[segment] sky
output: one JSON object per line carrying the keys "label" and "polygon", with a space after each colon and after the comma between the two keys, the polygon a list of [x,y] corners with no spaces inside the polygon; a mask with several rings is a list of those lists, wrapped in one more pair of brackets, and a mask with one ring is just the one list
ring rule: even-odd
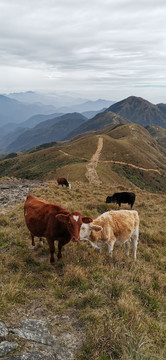
{"label": "sky", "polygon": [[22,0],[0,0],[0,94],[7,94],[13,92],[30,91],[71,93],[75,96],[95,100],[99,98],[118,101],[132,95],[142,97],[154,103],[166,102],[166,0],[160,0]]}

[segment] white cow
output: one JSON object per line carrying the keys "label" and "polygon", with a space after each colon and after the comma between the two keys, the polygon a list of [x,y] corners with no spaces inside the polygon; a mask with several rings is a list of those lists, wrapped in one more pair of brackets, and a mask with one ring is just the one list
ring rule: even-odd
{"label": "white cow", "polygon": [[125,210],[113,211],[113,210],[104,213],[92,222],[88,224],[82,224],[80,231],[80,240],[88,240],[91,244],[94,247],[100,251],[102,246],[106,244],[108,247],[108,252],[112,255],[114,244],[117,243],[121,244],[125,243],[126,251],[126,255],[129,256],[130,241],[132,241],[133,249],[133,253],[134,259],[136,259],[136,255],[139,233],[139,216],[137,211],[133,210]]}

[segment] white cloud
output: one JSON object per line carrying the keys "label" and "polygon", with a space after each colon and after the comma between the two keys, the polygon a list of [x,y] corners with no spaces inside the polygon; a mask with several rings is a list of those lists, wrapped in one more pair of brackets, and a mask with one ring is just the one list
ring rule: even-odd
{"label": "white cloud", "polygon": [[23,0],[0,0],[0,71],[1,85],[0,92],[5,92],[18,90],[35,90],[44,89],[76,91],[81,94],[85,94],[92,98],[97,97],[103,97],[118,101],[126,96],[133,95],[142,96],[154,102],[166,101],[165,91],[166,81],[166,24],[165,20],[166,8],[166,1],[142,0],[138,2],[131,0],[83,0]]}

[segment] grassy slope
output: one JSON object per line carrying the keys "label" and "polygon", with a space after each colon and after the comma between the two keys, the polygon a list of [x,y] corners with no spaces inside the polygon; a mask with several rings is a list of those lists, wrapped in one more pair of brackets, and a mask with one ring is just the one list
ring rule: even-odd
{"label": "grassy slope", "polygon": [[[133,208],[138,210],[141,221],[140,226],[141,232],[137,255],[137,260],[134,265],[132,255],[126,260],[123,247],[117,246],[114,251],[113,259],[109,258],[105,251],[99,256],[87,243],[70,243],[65,246],[62,260],[56,262],[54,267],[49,264],[49,251],[46,241],[43,248],[38,248],[34,251],[29,250],[30,240],[30,235],[25,226],[23,215],[23,203],[16,205],[14,209],[6,211],[0,218],[1,229],[0,234],[1,268],[0,269],[2,282],[0,303],[1,319],[16,327],[23,316],[34,317],[36,308],[41,318],[46,317],[51,320],[57,314],[75,317],[78,326],[82,331],[83,345],[76,357],[77,360],[112,360],[116,359],[125,360],[134,360],[151,359],[162,360],[166,358],[165,345],[165,323],[164,316],[165,294],[165,247],[166,225],[165,219],[166,203],[166,196],[146,192],[133,187],[132,189],[136,192],[136,202]],[[49,181],[49,187],[35,190],[34,195],[42,197],[47,200],[57,203],[70,210],[78,210],[86,215],[90,215],[94,218],[108,209],[117,209],[117,205],[105,204],[105,197],[115,191],[124,190],[123,186],[117,188],[111,181],[106,185],[91,185],[80,182],[74,182],[70,191],[65,188],[59,188],[55,181]],[[55,326],[54,322],[49,324],[53,332]],[[19,342],[20,349],[24,348],[24,343]]]}
{"label": "grassy slope", "polygon": [[149,132],[159,144],[165,148],[166,148],[166,129],[163,128],[159,126],[148,126],[147,129]]}
{"label": "grassy slope", "polygon": [[[112,182],[124,185],[127,187],[131,186],[131,183],[140,187],[148,189],[152,191],[166,191],[166,183],[165,179],[166,169],[166,164],[165,160],[166,150],[158,146],[157,142],[151,137],[147,130],[136,124],[127,124],[119,126],[112,126],[102,130],[81,135],[67,142],[58,143],[54,146],[29,154],[19,156],[13,159],[4,160],[0,162],[0,176],[12,176],[31,179],[39,178],[42,179],[56,179],[58,175],[65,176],[69,175],[69,180],[72,181],[78,180],[87,182],[85,175],[87,163],[95,152],[97,148],[98,139],[97,134],[102,134],[104,140],[104,144],[97,168],[97,172],[102,181],[106,183],[111,178]],[[147,169],[154,169],[159,171],[159,174],[155,171],[144,171],[127,165],[132,164]],[[126,164],[119,164],[115,161],[121,161]]]}

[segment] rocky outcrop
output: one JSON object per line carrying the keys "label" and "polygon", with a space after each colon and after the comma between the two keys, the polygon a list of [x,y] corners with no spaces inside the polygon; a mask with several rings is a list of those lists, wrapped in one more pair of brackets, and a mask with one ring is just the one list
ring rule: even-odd
{"label": "rocky outcrop", "polygon": [[14,179],[10,178],[12,179],[6,180],[0,180],[0,207],[9,207],[13,205],[18,202],[21,202],[27,194],[33,190],[34,188],[38,188],[47,184],[43,182],[38,180]]}
{"label": "rocky outcrop", "polygon": [[[12,328],[8,327],[2,322],[0,322],[0,359],[3,358],[3,360],[72,360],[77,349],[81,342],[81,337],[79,333],[77,336],[73,333],[70,333],[66,331],[57,332],[57,334],[52,335],[49,330],[46,321],[41,320],[29,319],[23,319],[22,322],[22,327],[18,328]],[[19,354],[9,355],[9,353],[19,347],[19,339],[25,339],[24,351],[19,350]],[[68,321],[67,317],[64,319],[63,315],[61,320],[58,316],[58,322],[62,324],[64,320]],[[15,342],[7,339],[13,333],[15,337]],[[30,350],[26,348],[32,348]]]}

